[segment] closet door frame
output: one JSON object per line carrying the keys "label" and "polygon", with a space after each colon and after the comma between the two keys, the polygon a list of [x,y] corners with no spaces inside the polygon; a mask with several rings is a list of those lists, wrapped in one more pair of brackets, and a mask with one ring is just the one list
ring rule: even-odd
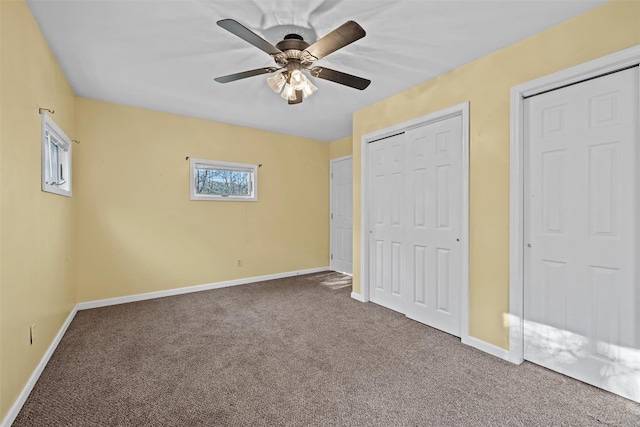
{"label": "closet door frame", "polygon": [[523,324],[524,300],[524,202],[525,122],[524,110],[526,98],[631,67],[640,64],[640,44],[629,48],[519,85],[511,88],[510,125],[510,202],[509,296],[510,302],[509,325],[509,352],[504,358],[518,365],[524,361],[524,329]]}
{"label": "closet door frame", "polygon": [[361,141],[360,232],[360,295],[352,294],[353,298],[363,302],[370,302],[369,255],[369,212],[370,208],[369,193],[369,144],[374,141],[388,137],[438,121],[457,116],[462,116],[462,166],[461,237],[462,259],[461,307],[460,336],[463,343],[475,346],[473,338],[469,337],[469,196],[469,102],[465,102],[430,114],[377,131],[362,136]]}

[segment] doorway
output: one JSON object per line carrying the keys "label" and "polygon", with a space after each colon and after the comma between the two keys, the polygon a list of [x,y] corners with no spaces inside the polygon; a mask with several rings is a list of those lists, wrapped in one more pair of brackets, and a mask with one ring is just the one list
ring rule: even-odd
{"label": "doorway", "polygon": [[353,175],[352,168],[352,156],[347,156],[331,160],[330,165],[330,242],[330,266],[331,270],[337,271],[345,274],[352,275],[353,257],[352,243],[353,237],[352,226],[353,222],[352,211]]}

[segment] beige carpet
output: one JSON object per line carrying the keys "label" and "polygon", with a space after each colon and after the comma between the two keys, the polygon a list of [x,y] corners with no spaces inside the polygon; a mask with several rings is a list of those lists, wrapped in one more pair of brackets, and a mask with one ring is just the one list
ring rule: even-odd
{"label": "beige carpet", "polygon": [[459,426],[640,426],[640,405],[527,362],[518,367],[462,344],[457,338],[418,323],[377,305],[360,303],[350,298],[350,278],[334,273],[322,273],[78,312],[70,327],[15,422],[14,426],[284,426]]}

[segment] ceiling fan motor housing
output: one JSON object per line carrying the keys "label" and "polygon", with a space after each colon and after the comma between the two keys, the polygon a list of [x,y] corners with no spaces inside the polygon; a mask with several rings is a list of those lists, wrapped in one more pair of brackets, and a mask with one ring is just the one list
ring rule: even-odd
{"label": "ceiling fan motor housing", "polygon": [[[284,53],[284,57],[288,60],[293,59],[300,60],[301,54],[304,50],[310,46],[307,42],[305,42],[301,36],[297,34],[288,34],[283,40],[276,44],[276,47]],[[276,56],[276,61],[280,65],[286,65],[284,64],[280,64]]]}

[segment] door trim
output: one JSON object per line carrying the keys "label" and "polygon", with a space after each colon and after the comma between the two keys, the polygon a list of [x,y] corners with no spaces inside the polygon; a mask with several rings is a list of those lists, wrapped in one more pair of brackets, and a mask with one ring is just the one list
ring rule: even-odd
{"label": "door trim", "polygon": [[524,102],[525,98],[593,78],[640,64],[640,44],[632,47],[516,86],[511,88],[510,125],[510,238],[509,261],[509,297],[510,311],[508,316],[509,326],[509,361],[520,365],[524,360],[523,308],[524,304],[524,142]]}
{"label": "door trim", "polygon": [[355,298],[366,303],[370,300],[369,273],[369,247],[368,243],[369,235],[368,213],[369,209],[369,157],[368,148],[370,142],[435,122],[458,116],[462,116],[462,189],[461,218],[462,260],[461,313],[460,336],[463,343],[468,342],[469,297],[469,101],[377,131],[361,136],[361,146],[360,225],[360,298]]}
{"label": "door trim", "polygon": [[[352,154],[338,158],[330,159],[330,168],[329,172],[330,182],[330,201],[329,199],[330,207],[330,219],[330,229],[329,262],[330,269],[336,271],[334,268],[333,261],[331,257],[334,242],[335,242],[334,230],[331,224],[331,215],[333,212],[333,178],[331,175],[333,172],[333,166],[335,163],[353,158]],[[353,237],[353,221],[352,223],[352,239]],[[353,161],[352,163],[352,176],[353,174]],[[343,272],[342,272],[344,274],[348,274]]]}

